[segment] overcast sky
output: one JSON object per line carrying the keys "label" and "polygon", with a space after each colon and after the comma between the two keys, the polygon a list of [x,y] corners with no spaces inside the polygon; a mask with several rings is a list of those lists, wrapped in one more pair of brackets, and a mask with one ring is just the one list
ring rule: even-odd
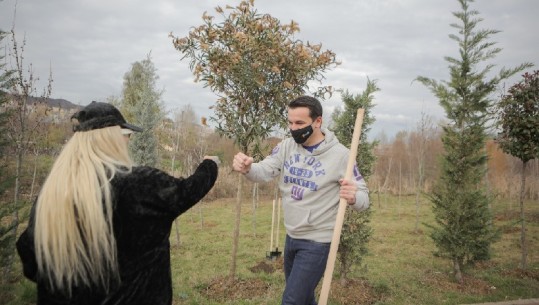
{"label": "overcast sky", "polygon": [[[186,36],[191,27],[201,25],[204,10],[215,16],[214,6],[237,5],[239,1],[108,0],[46,0],[0,0],[0,30],[9,30],[14,26],[19,41],[26,37],[25,58],[26,65],[32,63],[34,73],[43,80],[47,79],[51,67],[54,81],[52,97],[65,99],[84,106],[93,100],[104,101],[110,96],[120,96],[125,72],[130,70],[132,62],[144,60],[149,52],[159,75],[158,87],[165,90],[162,98],[168,111],[179,109],[190,103],[198,116],[212,116],[212,111],[208,108],[216,99],[215,95],[200,83],[195,83],[187,61],[180,61],[181,54],[175,50],[168,35]],[[451,13],[461,9],[457,0],[256,0],[255,5],[259,13],[268,13],[286,23],[293,20],[299,24],[301,31],[296,38],[313,43],[322,43],[324,49],[334,50],[341,65],[325,74],[325,84],[359,93],[365,89],[367,77],[377,81],[381,91],[375,94],[374,123],[370,136],[377,137],[383,132],[391,138],[398,130],[414,130],[423,112],[438,120],[444,118],[444,113],[434,96],[422,84],[412,81],[419,75],[441,80],[448,80],[448,71],[444,56],[458,57],[457,44],[447,36],[456,32],[449,24],[459,22]],[[491,37],[503,50],[491,63],[496,64],[496,73],[502,67],[514,67],[523,62],[532,62],[539,70],[539,0],[478,0],[470,6],[479,11],[484,21],[477,27],[503,31]],[[341,105],[340,94],[323,103],[326,113]],[[520,75],[508,81],[507,87],[520,79]]]}

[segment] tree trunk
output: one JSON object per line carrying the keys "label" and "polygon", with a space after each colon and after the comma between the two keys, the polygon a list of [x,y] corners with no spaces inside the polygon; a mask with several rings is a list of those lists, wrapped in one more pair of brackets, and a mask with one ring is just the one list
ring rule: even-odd
{"label": "tree trunk", "polygon": [[177,217],[174,221],[176,237],[176,243],[179,248],[180,245],[180,236],[179,229],[178,220]]}
{"label": "tree trunk", "polygon": [[260,188],[258,183],[256,183],[256,208],[260,207],[259,206],[260,200],[259,196],[260,198],[259,194]]}
{"label": "tree trunk", "polygon": [[463,279],[461,269],[460,263],[458,259],[457,258],[453,258],[454,269],[455,279],[459,284],[461,284],[463,283]]}
{"label": "tree trunk", "polygon": [[30,195],[29,197],[31,201],[33,198],[35,184],[37,172],[37,168],[38,158],[39,153],[37,150],[35,153],[34,165],[32,181],[31,186]]}
{"label": "tree trunk", "polygon": [[532,162],[535,164],[535,174],[532,175],[532,177],[536,177],[536,178],[532,180],[535,180],[535,197],[532,199],[539,199],[539,179],[539,158]]}
{"label": "tree trunk", "polygon": [[[187,171],[186,176],[190,176],[192,171],[192,156],[189,154],[187,157],[186,163],[186,167]],[[193,217],[193,213],[189,213],[190,217],[190,222],[193,223],[194,221]]]}
{"label": "tree trunk", "polygon": [[340,272],[341,276],[341,283],[343,286],[348,282],[349,278],[349,272],[351,268],[350,263],[347,257],[348,255],[345,254],[341,261],[341,268]]}
{"label": "tree trunk", "polygon": [[398,184],[399,182],[398,191],[398,199],[399,209],[398,213],[399,217],[401,215],[402,205],[401,195],[402,189],[402,163],[403,162],[399,161],[399,173]]}
{"label": "tree trunk", "polygon": [[243,175],[239,173],[238,178],[238,185],[237,196],[236,209],[235,226],[233,236],[233,243],[231,263],[229,276],[229,280],[232,281],[235,279],[236,267],[236,263],[239,241],[241,213],[242,194],[243,188]]}
{"label": "tree trunk", "polygon": [[253,237],[257,238],[256,237],[256,213],[257,203],[258,195],[257,197],[258,189],[258,183],[254,183],[253,185],[252,194],[252,208],[253,216],[252,220],[253,230]]}
{"label": "tree trunk", "polygon": [[[485,183],[486,193],[488,197],[491,197],[491,187],[489,179],[489,169],[488,162],[485,162],[485,170],[484,177]],[[489,211],[492,212],[492,200],[489,200],[489,205],[488,203]],[[485,148],[485,155],[489,156],[488,155],[488,154]]]}
{"label": "tree trunk", "polygon": [[[13,217],[13,221],[15,221],[18,223],[19,219],[18,214],[18,208],[20,192],[20,184],[22,172],[23,155],[22,148],[18,150],[17,154],[16,169],[16,175],[15,184],[14,197],[13,208],[14,206]],[[16,226],[14,229],[16,234]]]}
{"label": "tree trunk", "polygon": [[202,201],[197,204],[199,208],[200,227],[202,231],[204,225],[203,210],[202,203],[203,203]]}
{"label": "tree trunk", "polygon": [[384,190],[386,190],[388,182],[390,178],[392,166],[392,157],[390,157],[389,160],[388,171],[385,178],[382,188]]}
{"label": "tree trunk", "polygon": [[380,191],[381,193],[380,182],[378,185],[377,200],[378,198],[378,207],[381,208]]}
{"label": "tree trunk", "polygon": [[521,184],[520,197],[519,202],[520,200],[520,205],[521,237],[521,241],[522,257],[521,266],[523,270],[527,269],[527,252],[526,233],[525,222],[524,203],[525,187],[526,173],[526,169],[527,161],[522,163]]}
{"label": "tree trunk", "polygon": [[516,175],[514,172],[514,166],[511,165],[510,168],[510,172],[508,182],[508,198],[510,199],[509,201],[509,210],[512,211],[513,209],[513,200],[510,200],[512,199],[513,181]]}
{"label": "tree trunk", "polygon": [[[413,171],[412,167],[413,159],[411,155],[409,155],[409,160],[408,165],[409,163],[408,176],[408,184],[407,193],[412,191],[409,189],[412,188],[416,182],[416,181],[414,178]],[[408,153],[407,154],[408,156]]]}
{"label": "tree trunk", "polygon": [[9,243],[8,253],[6,264],[3,271],[4,272],[3,277],[4,281],[7,282],[10,274],[14,258],[15,250],[15,241],[17,236],[17,232],[19,224],[19,204],[20,182],[22,170],[22,164],[23,154],[22,149],[19,145],[17,149],[16,164],[16,169],[15,188],[14,192],[13,213],[11,221],[9,237],[8,238],[13,241]]}
{"label": "tree trunk", "polygon": [[[421,194],[424,190],[425,180],[425,158],[421,157],[421,159],[419,162],[419,179],[418,183],[419,185],[417,186],[415,202],[416,206],[415,232],[416,231],[417,233],[419,229],[419,209],[421,206]],[[423,155],[424,151],[422,148],[421,152],[422,157]]]}
{"label": "tree trunk", "polygon": [[420,194],[422,190],[423,186],[423,165],[420,161],[419,170],[419,179],[418,184],[416,188],[416,218],[414,231],[418,234],[419,228],[419,221],[420,215],[419,217],[420,203]]}

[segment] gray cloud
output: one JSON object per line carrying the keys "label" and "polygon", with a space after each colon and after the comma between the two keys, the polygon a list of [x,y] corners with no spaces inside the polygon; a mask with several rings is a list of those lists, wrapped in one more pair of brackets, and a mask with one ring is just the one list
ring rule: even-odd
{"label": "gray cloud", "polygon": [[[150,1],[52,0],[46,1],[18,0],[16,18],[13,22],[15,0],[0,1],[0,29],[10,30],[13,23],[19,40],[26,36],[25,61],[33,64],[34,73],[46,80],[51,66],[53,75],[53,98],[63,98],[84,105],[93,100],[103,100],[112,95],[120,95],[124,75],[135,61],[141,61],[150,52],[160,77],[158,86],[165,89],[163,99],[169,111],[190,103],[199,116],[211,116],[210,106],[217,97],[200,83],[194,83],[186,61],[180,61],[181,55],[174,49],[168,35],[171,31],[178,36],[185,36],[192,26],[200,25],[203,11],[215,15],[214,8],[217,4],[222,6],[240,2],[210,1],[184,1],[162,0]],[[326,74],[326,83],[358,94],[365,88],[367,77],[377,80],[381,91],[376,93],[374,115],[378,118],[371,131],[372,137],[383,131],[390,136],[403,129],[413,129],[423,110],[437,119],[443,118],[444,114],[433,95],[423,85],[411,82],[420,75],[442,80],[449,78],[444,56],[458,56],[457,44],[447,36],[456,31],[448,25],[457,21],[450,12],[460,10],[458,1],[440,0],[367,0],[363,1],[347,0],[325,1],[295,0],[258,0],[254,3],[260,13],[268,13],[286,23],[293,20],[299,23],[301,31],[296,38],[315,43],[322,43],[324,48],[334,50],[342,64]],[[479,11],[482,19],[481,28],[503,30],[491,38],[504,50],[492,61],[498,68],[515,66],[523,62],[539,63],[539,43],[537,39],[539,4],[536,0],[479,0],[470,6]],[[340,97],[336,95],[325,103],[327,110],[340,106]],[[508,86],[517,80],[519,76],[508,81]]]}

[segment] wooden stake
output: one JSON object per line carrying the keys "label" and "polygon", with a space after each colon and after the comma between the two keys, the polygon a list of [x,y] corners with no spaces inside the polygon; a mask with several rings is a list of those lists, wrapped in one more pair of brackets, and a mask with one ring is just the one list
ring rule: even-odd
{"label": "wooden stake", "polygon": [[[270,250],[269,250],[270,252],[273,251],[273,246],[274,230],[275,212],[275,206],[276,202],[274,198],[272,205],[273,206],[272,211],[272,216],[271,233]],[[271,253],[270,254],[271,256]]]}
{"label": "wooden stake", "polygon": [[[335,264],[336,256],[340,240],[347,204],[346,200],[341,198],[339,204],[336,221],[329,253],[319,300],[319,305],[327,305],[328,298]],[[364,109],[359,108],[357,112],[350,150],[346,171],[344,179],[347,180],[351,180],[357,153],[364,113]]]}
{"label": "wooden stake", "polygon": [[281,198],[279,197],[277,205],[277,230],[276,239],[276,250],[279,246],[279,238],[280,220],[280,214]]}

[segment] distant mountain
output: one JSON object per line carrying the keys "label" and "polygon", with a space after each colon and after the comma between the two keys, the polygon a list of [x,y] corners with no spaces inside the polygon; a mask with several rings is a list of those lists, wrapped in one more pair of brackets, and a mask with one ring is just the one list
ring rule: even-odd
{"label": "distant mountain", "polygon": [[29,99],[29,103],[32,104],[41,103],[45,103],[50,107],[59,108],[67,110],[78,109],[82,108],[82,107],[64,99],[42,98],[30,97]]}

